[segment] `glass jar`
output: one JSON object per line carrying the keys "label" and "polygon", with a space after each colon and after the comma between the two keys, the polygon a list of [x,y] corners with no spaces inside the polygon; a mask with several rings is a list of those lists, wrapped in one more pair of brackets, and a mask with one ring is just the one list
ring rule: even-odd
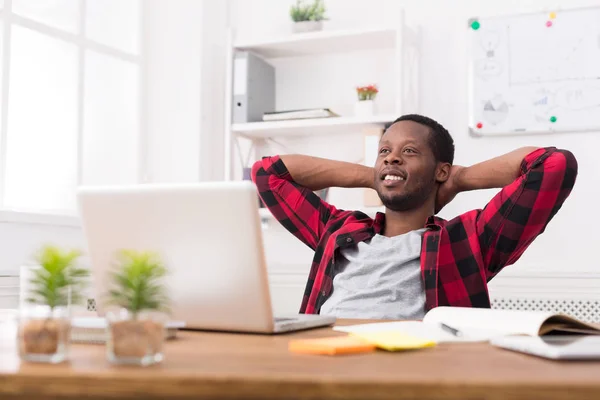
{"label": "glass jar", "polygon": [[20,308],[18,330],[18,344],[19,354],[22,360],[34,362],[51,363],[59,363],[68,359],[71,327],[71,322],[68,307],[56,307],[52,308],[48,306],[38,305],[25,305]]}
{"label": "glass jar", "polygon": [[167,332],[165,327],[166,323],[166,317],[159,313],[139,313],[136,315],[124,309],[117,312],[111,312],[107,313],[107,340],[107,358],[111,363],[137,365],[146,366],[161,362],[164,358],[163,351],[163,347]]}

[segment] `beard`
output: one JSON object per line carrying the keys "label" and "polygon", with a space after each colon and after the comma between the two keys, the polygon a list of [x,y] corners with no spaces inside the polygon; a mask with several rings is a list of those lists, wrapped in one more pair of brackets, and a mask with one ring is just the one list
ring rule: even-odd
{"label": "beard", "polygon": [[383,191],[381,187],[377,187],[376,191],[380,199],[385,207],[393,211],[406,211],[419,208],[421,206],[426,203],[426,202],[433,192],[435,188],[435,180],[434,178],[430,181],[419,181],[414,189],[400,193],[391,193],[386,190],[386,193],[382,193]]}

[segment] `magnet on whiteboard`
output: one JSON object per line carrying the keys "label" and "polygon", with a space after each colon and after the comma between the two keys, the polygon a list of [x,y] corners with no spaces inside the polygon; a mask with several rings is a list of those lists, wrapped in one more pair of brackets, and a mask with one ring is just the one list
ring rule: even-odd
{"label": "magnet on whiteboard", "polygon": [[552,21],[548,20],[546,23],[547,28],[548,27],[552,27],[553,24]]}
{"label": "magnet on whiteboard", "polygon": [[484,126],[483,125],[481,122],[478,122],[476,125],[477,128],[480,129]]}
{"label": "magnet on whiteboard", "polygon": [[549,14],[549,18],[551,19],[555,19],[556,17],[556,13],[554,12],[550,12]]}

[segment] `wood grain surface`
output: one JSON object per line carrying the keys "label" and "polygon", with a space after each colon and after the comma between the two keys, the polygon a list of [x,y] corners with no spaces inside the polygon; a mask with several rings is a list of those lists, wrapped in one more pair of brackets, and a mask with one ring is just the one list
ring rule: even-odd
{"label": "wood grain surface", "polygon": [[[21,362],[16,352],[12,328],[6,324],[0,326],[0,399],[76,399],[83,398],[106,399],[342,399],[527,399],[600,399],[600,362],[557,362],[495,348],[487,344],[448,344],[429,349],[400,353],[377,352],[359,355],[333,356],[300,355],[287,352],[289,339],[342,335],[326,328],[275,336],[201,332],[180,332],[177,339],[166,343],[166,360],[162,364],[146,368],[114,366],[107,362],[104,345],[72,345],[70,362],[57,365],[46,365]],[[343,324],[362,322],[345,320],[338,323]]]}

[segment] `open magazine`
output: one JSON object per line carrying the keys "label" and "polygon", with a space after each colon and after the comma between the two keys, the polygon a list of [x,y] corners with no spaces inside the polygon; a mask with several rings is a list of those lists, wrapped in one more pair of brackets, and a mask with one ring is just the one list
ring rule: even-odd
{"label": "open magazine", "polygon": [[453,307],[438,307],[429,311],[422,321],[402,321],[373,323],[348,326],[335,326],[334,330],[351,333],[358,332],[385,332],[392,331],[431,340],[438,342],[455,342],[488,341],[495,337],[510,335],[542,336],[552,334],[575,334],[600,335],[600,327],[585,323],[567,315],[547,312]]}

